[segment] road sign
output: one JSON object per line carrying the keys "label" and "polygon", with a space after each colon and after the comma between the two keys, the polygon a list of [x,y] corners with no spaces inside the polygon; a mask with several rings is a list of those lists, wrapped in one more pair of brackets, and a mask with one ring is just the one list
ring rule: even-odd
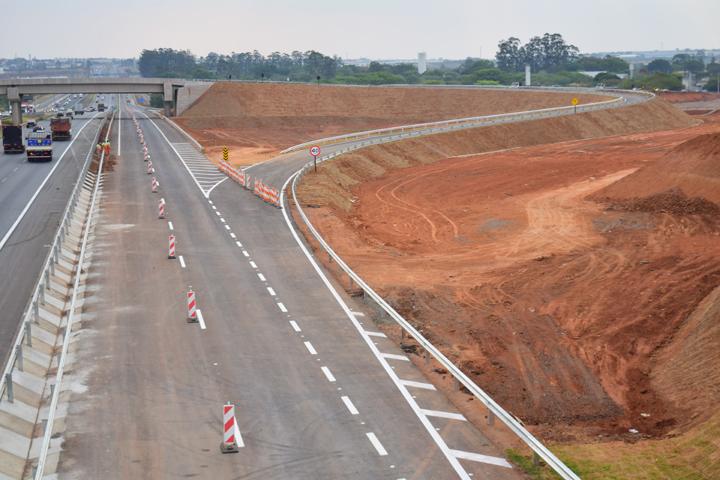
{"label": "road sign", "polygon": [[572,98],[571,102],[573,106],[574,106],[578,105],[579,101],[577,98]]}
{"label": "road sign", "polygon": [[229,157],[229,152],[227,147],[223,147],[223,159],[226,163],[228,161]]}
{"label": "road sign", "polygon": [[315,157],[316,157],[320,154],[321,150],[319,146],[312,146],[310,149],[310,154]]}

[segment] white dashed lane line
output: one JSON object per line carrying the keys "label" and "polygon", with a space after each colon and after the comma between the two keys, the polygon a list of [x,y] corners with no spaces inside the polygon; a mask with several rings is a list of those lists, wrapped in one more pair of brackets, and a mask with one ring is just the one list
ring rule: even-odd
{"label": "white dashed lane line", "polygon": [[342,396],[341,399],[351,414],[352,415],[357,415],[360,413],[359,412],[352,402],[348,396]]}
{"label": "white dashed lane line", "polygon": [[204,330],[206,329],[206,325],[204,321],[204,318],[200,309],[197,309],[196,311],[199,324],[202,330]]}
{"label": "white dashed lane line", "polygon": [[279,308],[283,313],[287,313],[288,311],[284,305],[283,303],[279,302],[277,304]]}
{"label": "white dashed lane line", "polygon": [[225,219],[221,217],[220,220],[222,223],[226,223]]}
{"label": "white dashed lane line", "polygon": [[249,263],[250,265],[253,269],[257,269],[258,268],[254,261],[250,261]]}
{"label": "white dashed lane line", "polygon": [[183,269],[186,268],[186,264],[183,256],[182,255],[178,256],[178,257],[180,264]]}
{"label": "white dashed lane line", "polygon": [[238,247],[241,248],[242,248],[242,243],[238,241],[235,242]]}
{"label": "white dashed lane line", "polygon": [[168,224],[169,230],[173,231],[174,229],[173,223],[170,221],[168,221]]}
{"label": "white dashed lane line", "polygon": [[367,432],[366,435],[380,456],[385,456],[389,454],[387,452],[377,437],[373,432]]}
{"label": "white dashed lane line", "polygon": [[295,332],[299,332],[303,331],[301,329],[295,321],[291,320],[289,322],[292,327],[293,328]]}
{"label": "white dashed lane line", "polygon": [[304,343],[307,349],[310,353],[312,355],[317,355],[317,352],[311,343],[312,342],[306,341]]}
{"label": "white dashed lane line", "polygon": [[324,374],[329,382],[336,382],[336,380],[335,378],[328,367],[326,366],[322,366],[321,369]]}
{"label": "white dashed lane line", "polygon": [[235,235],[232,231],[230,234],[231,238],[235,239],[236,237],[236,233]]}
{"label": "white dashed lane line", "polygon": [[248,252],[245,250],[242,251],[242,252],[245,257],[249,257],[250,256]]}
{"label": "white dashed lane line", "polygon": [[260,281],[265,282],[266,282],[266,279],[262,273],[258,273],[257,275],[260,280]]}
{"label": "white dashed lane line", "polygon": [[267,287],[267,289],[270,295],[274,297],[276,296],[276,294],[274,290],[270,287]]}

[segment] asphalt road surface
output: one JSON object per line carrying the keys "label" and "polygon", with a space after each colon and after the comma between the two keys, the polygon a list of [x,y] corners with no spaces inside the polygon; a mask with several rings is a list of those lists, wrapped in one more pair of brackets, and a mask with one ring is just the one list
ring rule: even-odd
{"label": "asphalt road surface", "polygon": [[[104,177],[103,197],[85,295],[82,325],[87,329],[74,371],[67,378],[69,388],[80,387],[69,407],[59,478],[197,478],[306,479],[366,478],[371,479],[521,478],[502,457],[502,449],[493,445],[450,404],[407,359],[404,352],[380,334],[362,308],[341,292],[331,291],[302,252],[285,223],[282,211],[266,204],[230,181],[223,181],[203,157],[186,149],[187,140],[161,120],[150,120],[138,113],[160,185],[160,192],[153,194],[135,129],[125,108],[113,136],[118,161]],[[237,454],[220,454],[223,403],[234,402],[239,429],[244,445]],[[188,324],[185,297],[189,284],[196,293],[201,322]],[[178,259],[166,258],[169,234],[176,235]],[[165,198],[168,218],[158,219],[159,198]]]}
{"label": "asphalt road surface", "polygon": [[[24,310],[29,300],[59,223],[60,219],[84,162],[94,145],[94,139],[100,127],[103,114],[92,113],[77,118],[72,125],[73,136],[72,140],[53,142],[53,161],[44,163],[28,163],[25,154],[5,154],[0,151],[0,250],[0,330],[0,362],[7,358]],[[49,122],[45,121],[40,124],[49,129]]]}

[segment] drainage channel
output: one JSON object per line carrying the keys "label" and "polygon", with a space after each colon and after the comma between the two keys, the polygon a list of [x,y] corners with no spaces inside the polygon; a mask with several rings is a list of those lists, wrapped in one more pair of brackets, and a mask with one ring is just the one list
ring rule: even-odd
{"label": "drainage channel", "polygon": [[[94,236],[94,220],[101,196],[103,168],[106,158],[106,150],[88,152],[85,163],[58,230],[43,270],[27,309],[11,355],[0,379],[0,480],[10,479],[47,478],[55,474],[63,439],[64,419],[70,392],[62,388],[63,371],[73,365],[68,353],[71,343],[77,342],[79,319],[82,310],[84,284],[92,258],[92,240]],[[110,117],[99,131],[96,141],[101,137],[107,143],[114,117]]]}

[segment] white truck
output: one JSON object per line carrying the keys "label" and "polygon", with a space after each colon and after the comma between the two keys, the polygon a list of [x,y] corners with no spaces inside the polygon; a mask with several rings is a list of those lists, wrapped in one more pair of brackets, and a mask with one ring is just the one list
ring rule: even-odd
{"label": "white truck", "polygon": [[38,131],[29,133],[27,137],[26,155],[29,162],[38,161],[52,161],[52,136],[49,132],[42,130]]}

